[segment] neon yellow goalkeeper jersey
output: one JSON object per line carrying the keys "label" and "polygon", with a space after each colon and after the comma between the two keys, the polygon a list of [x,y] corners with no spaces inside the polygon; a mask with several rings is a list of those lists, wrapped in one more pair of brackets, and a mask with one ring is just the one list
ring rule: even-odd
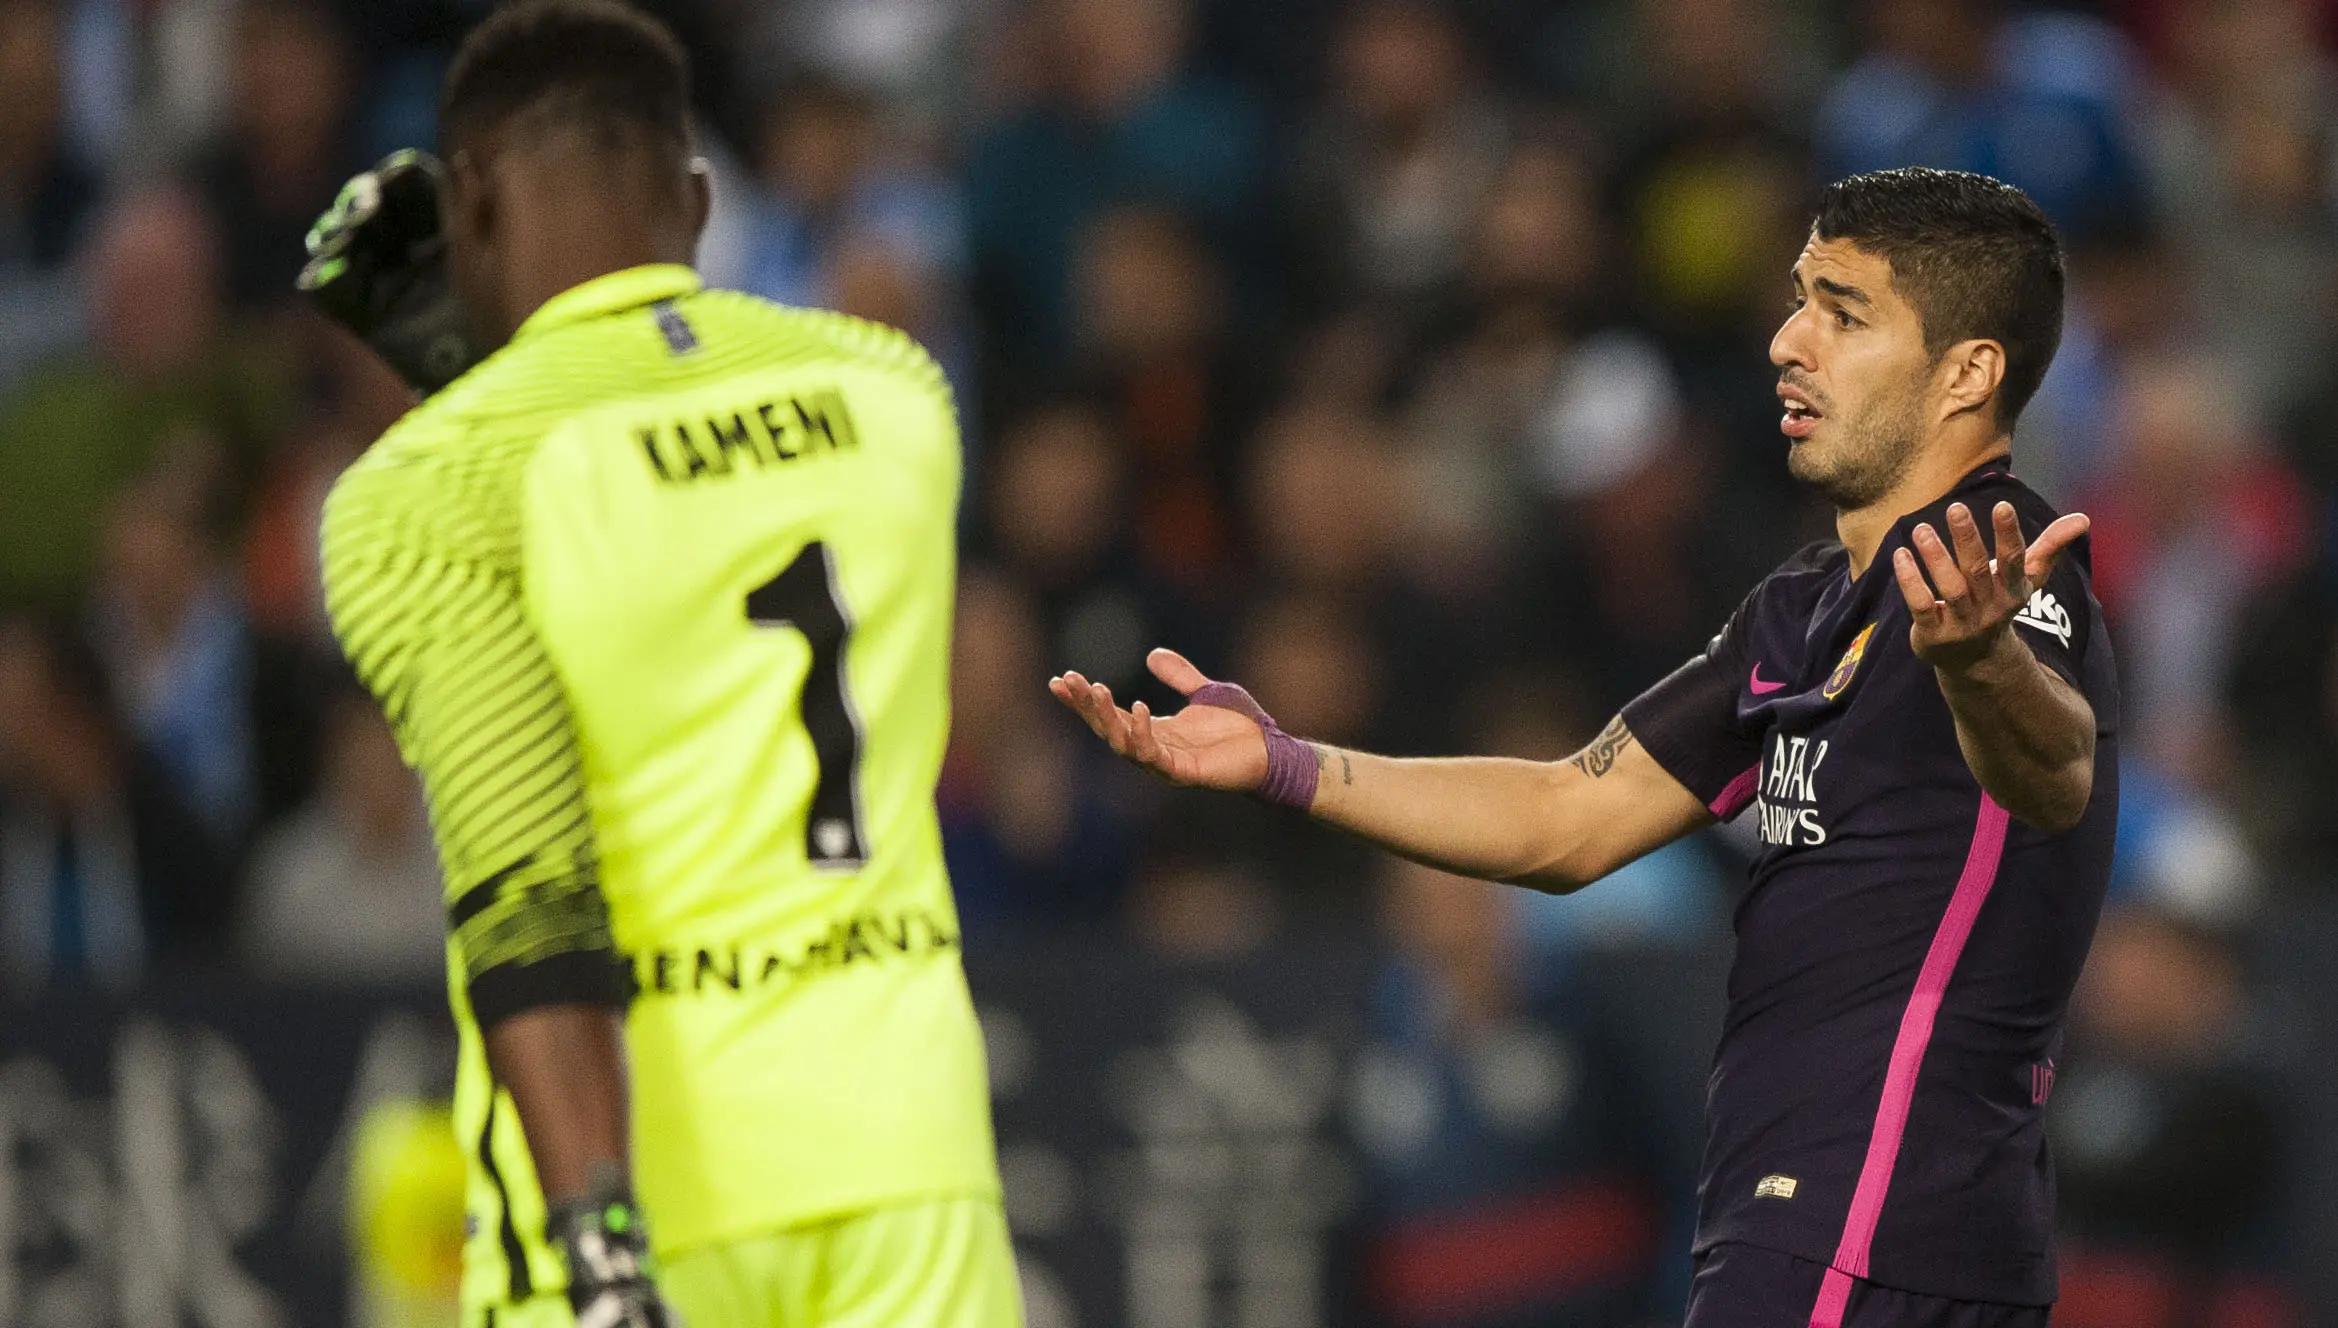
{"label": "neon yellow goalkeeper jersey", "polygon": [[510,1098],[492,1087],[478,1028],[535,1004],[627,999],[636,1188],[662,1253],[893,1203],[998,1191],[982,1047],[964,977],[932,797],[944,748],[960,458],[953,405],[939,368],[905,335],[871,324],[702,288],[689,268],[653,265],[601,277],[549,302],[495,355],[399,422],[334,487],[322,530],[326,596],[337,634],[424,781],[446,876],[451,999],[462,1037],[455,1119],[472,1160],[464,1299],[476,1306],[560,1288],[560,1259],[543,1241],[544,1205]]}

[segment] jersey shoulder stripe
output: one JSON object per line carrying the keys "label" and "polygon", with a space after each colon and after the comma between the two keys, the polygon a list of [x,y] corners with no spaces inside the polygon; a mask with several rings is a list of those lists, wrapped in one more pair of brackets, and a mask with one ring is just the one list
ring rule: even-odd
{"label": "jersey shoulder stripe", "polygon": [[426,549],[516,577],[520,575],[521,495],[526,469],[542,442],[567,418],[614,401],[688,392],[736,374],[830,367],[871,369],[939,397],[956,412],[947,378],[934,358],[914,339],[894,328],[843,314],[791,307],[733,291],[700,291],[670,303],[696,331],[691,349],[677,352],[650,306],[562,326],[508,345],[391,428],[342,478],[328,503],[326,557],[353,549],[414,551]]}
{"label": "jersey shoulder stripe", "polygon": [[[558,327],[504,348],[447,390],[450,410],[490,424],[545,424],[620,399],[647,399],[666,393],[693,391],[717,380],[748,373],[849,367],[873,370],[948,398],[950,387],[936,360],[911,337],[894,328],[842,314],[791,307],[733,291],[701,291],[658,305]],[[675,343],[658,311],[668,309],[693,331],[686,344]]]}

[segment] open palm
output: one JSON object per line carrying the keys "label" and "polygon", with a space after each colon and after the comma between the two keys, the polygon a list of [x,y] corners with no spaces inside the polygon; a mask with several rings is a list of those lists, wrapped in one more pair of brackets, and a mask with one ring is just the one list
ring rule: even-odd
{"label": "open palm", "polygon": [[[1189,704],[1172,716],[1155,716],[1142,700],[1129,709],[1118,706],[1107,686],[1086,679],[1075,671],[1049,679],[1049,691],[1078,715],[1119,755],[1175,784],[1241,792],[1256,790],[1267,775],[1267,749],[1262,724],[1240,711],[1216,704]],[[1166,649],[1156,649],[1147,658],[1148,669],[1162,681],[1188,698],[1211,681],[1181,655]]]}
{"label": "open palm", "polygon": [[1911,533],[1911,546],[1894,552],[1894,572],[1912,616],[1911,647],[1917,656],[1933,666],[1953,672],[1978,664],[1996,647],[2035,589],[2045,582],[2062,553],[2090,529],[2085,514],[2065,514],[2046,526],[2034,543],[2025,542],[2013,505],[2001,501],[1992,512],[1996,541],[1994,554],[1985,544],[1973,513],[1962,503],[1952,504],[1945,513],[1952,549],[1929,524],[1919,524]]}

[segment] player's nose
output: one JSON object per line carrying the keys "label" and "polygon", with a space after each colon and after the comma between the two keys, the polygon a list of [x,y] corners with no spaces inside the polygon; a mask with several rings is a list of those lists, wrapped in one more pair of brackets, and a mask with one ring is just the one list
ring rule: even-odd
{"label": "player's nose", "polygon": [[1781,369],[1797,367],[1807,370],[1815,367],[1813,348],[1814,339],[1810,336],[1811,322],[1810,309],[1807,305],[1790,313],[1774,335],[1770,347],[1770,358],[1773,365]]}

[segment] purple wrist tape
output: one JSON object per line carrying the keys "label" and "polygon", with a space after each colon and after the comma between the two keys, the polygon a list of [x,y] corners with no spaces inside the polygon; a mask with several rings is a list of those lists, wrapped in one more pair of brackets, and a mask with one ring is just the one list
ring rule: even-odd
{"label": "purple wrist tape", "polygon": [[1265,740],[1268,761],[1265,779],[1252,793],[1263,801],[1304,811],[1310,809],[1317,790],[1320,769],[1311,745],[1285,732],[1241,685],[1214,681],[1199,688],[1190,695],[1187,703],[1228,709],[1259,723]]}

